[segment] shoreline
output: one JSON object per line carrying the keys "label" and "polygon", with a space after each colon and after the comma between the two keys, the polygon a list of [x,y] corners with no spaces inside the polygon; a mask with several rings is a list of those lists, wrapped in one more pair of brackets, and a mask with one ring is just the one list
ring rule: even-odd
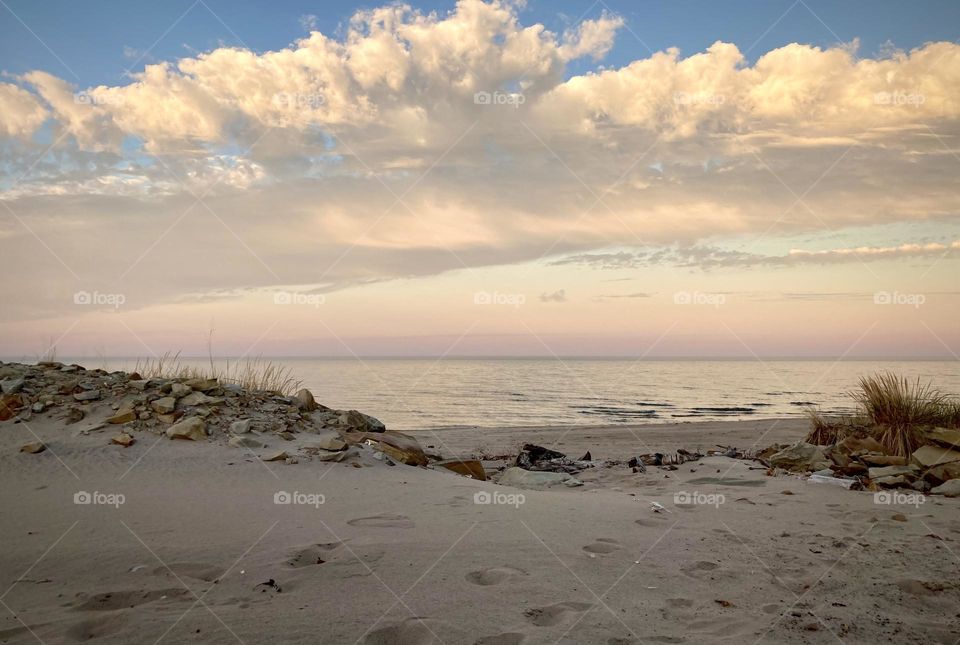
{"label": "shoreline", "polygon": [[[310,409],[303,396],[257,399],[214,389],[189,401],[207,409],[212,436],[199,440],[172,440],[165,427],[105,423],[144,393],[165,388],[92,372],[85,377],[115,383],[95,401],[59,403],[45,411],[0,421],[0,505],[8,521],[0,523],[0,559],[5,611],[0,612],[0,644],[25,644],[227,643],[457,645],[736,643],[816,645],[888,642],[953,644],[960,636],[960,587],[955,578],[960,500],[933,496],[920,502],[816,484],[796,475],[771,476],[757,463],[714,455],[666,468],[632,469],[621,461],[661,445],[667,450],[800,439],[808,430],[805,420],[700,422],[650,426],[500,428],[485,437],[512,453],[517,443],[541,441],[577,458],[581,448],[595,452],[596,465],[575,475],[583,485],[533,490],[395,462],[387,449],[352,443],[336,460],[298,448],[336,438],[316,427],[329,413]],[[466,458],[478,437],[475,429],[412,432],[427,451]],[[226,442],[225,425],[241,408],[260,423],[248,436],[269,445],[252,448]],[[83,420],[65,425],[63,413],[74,404],[86,409]],[[46,449],[32,455],[17,448],[38,440]],[[125,428],[134,442],[119,446],[111,439]],[[280,447],[296,458],[267,460]]]}

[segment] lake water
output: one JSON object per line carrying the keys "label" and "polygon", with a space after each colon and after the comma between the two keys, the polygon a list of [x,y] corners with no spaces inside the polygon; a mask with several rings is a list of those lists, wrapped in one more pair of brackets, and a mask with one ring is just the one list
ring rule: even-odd
{"label": "lake water", "polygon": [[[811,404],[826,413],[849,411],[854,407],[848,393],[857,386],[858,377],[889,368],[912,379],[928,380],[947,392],[960,393],[960,363],[929,361],[660,361],[556,359],[363,359],[325,359],[285,358],[276,360],[290,367],[295,377],[313,392],[318,401],[333,408],[355,408],[384,420],[388,427],[400,430],[452,426],[494,427],[516,425],[656,423],[726,419],[759,419],[802,415]],[[131,369],[132,361],[78,360],[86,366]],[[182,360],[183,363],[208,364],[205,360]]]}

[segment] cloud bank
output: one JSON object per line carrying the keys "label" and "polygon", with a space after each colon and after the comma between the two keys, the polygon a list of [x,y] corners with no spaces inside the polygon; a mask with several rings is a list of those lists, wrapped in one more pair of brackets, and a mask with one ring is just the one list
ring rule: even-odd
{"label": "cloud bank", "polygon": [[[620,16],[600,14],[558,35],[538,24],[523,25],[510,2],[465,0],[443,16],[396,4],[357,12],[338,38],[315,31],[282,50],[261,52],[224,47],[180,60],[147,65],[123,85],[80,88],[41,69],[0,83],[0,123],[5,177],[0,186],[0,253],[30,270],[44,288],[25,298],[8,285],[0,287],[12,318],[55,312],[77,285],[117,285],[141,295],[142,304],[179,301],[188,294],[294,286],[329,291],[358,284],[570,255],[581,258],[612,245],[670,248],[724,235],[779,234],[955,217],[960,204],[956,183],[960,106],[960,46],[943,41],[873,59],[858,56],[855,42],[824,49],[797,43],[767,52],[751,65],[736,45],[720,42],[690,56],[672,48],[619,67],[568,77],[566,65],[577,58],[600,63],[625,23]],[[689,260],[703,264],[828,262],[840,255],[797,252],[782,260],[705,256]]]}

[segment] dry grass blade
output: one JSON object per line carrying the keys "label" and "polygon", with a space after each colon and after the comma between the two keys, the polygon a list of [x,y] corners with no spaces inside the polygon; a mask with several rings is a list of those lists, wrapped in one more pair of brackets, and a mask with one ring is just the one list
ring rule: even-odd
{"label": "dry grass blade", "polygon": [[291,369],[260,357],[248,358],[232,363],[227,360],[221,368],[211,357],[210,366],[206,368],[182,364],[179,352],[173,353],[167,352],[160,357],[137,360],[134,370],[144,378],[165,378],[172,379],[215,378],[221,382],[240,386],[248,390],[274,392],[285,395],[290,395],[300,388],[302,382],[293,377]]}

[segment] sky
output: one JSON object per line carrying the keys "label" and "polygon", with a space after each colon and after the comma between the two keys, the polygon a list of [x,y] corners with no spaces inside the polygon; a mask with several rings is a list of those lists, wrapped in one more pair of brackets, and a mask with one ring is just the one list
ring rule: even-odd
{"label": "sky", "polygon": [[0,255],[6,279],[0,282],[0,357],[109,356],[205,355],[238,356],[519,356],[959,358],[960,146],[960,5],[954,2],[668,2],[480,1],[400,3],[196,1],[153,3],[1,1],[0,6]]}

